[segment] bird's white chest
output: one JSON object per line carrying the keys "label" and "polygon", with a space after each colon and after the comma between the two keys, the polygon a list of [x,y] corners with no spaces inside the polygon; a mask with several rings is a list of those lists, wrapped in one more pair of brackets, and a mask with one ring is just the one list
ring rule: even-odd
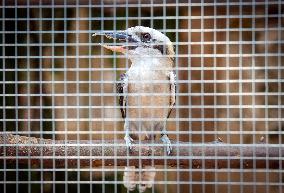
{"label": "bird's white chest", "polygon": [[130,68],[127,72],[128,81],[127,112],[127,116],[130,122],[130,127],[134,134],[136,134],[136,131],[146,131],[146,137],[149,131],[157,130],[161,130],[163,127],[169,111],[170,99],[170,82],[168,74],[172,69],[169,62],[165,59],[157,57],[158,58],[153,58],[145,56],[144,58],[141,57],[132,59],[132,64]]}
{"label": "bird's white chest", "polygon": [[157,59],[153,59],[150,61],[144,61],[146,62],[141,61],[131,66],[127,73],[129,78],[129,81],[133,83],[138,86],[140,86],[138,85],[144,86],[148,84],[157,83],[163,83],[163,80],[167,80],[167,72],[162,64],[159,64]]}
{"label": "bird's white chest", "polygon": [[[167,112],[169,103],[169,98],[170,84],[169,79],[165,70],[161,68],[154,67],[147,64],[145,65],[132,65],[128,72],[127,71],[128,77],[128,106],[131,107],[128,115],[131,117],[147,117],[149,118],[158,117],[162,118],[166,116],[165,112]],[[165,108],[167,110],[162,110]]]}

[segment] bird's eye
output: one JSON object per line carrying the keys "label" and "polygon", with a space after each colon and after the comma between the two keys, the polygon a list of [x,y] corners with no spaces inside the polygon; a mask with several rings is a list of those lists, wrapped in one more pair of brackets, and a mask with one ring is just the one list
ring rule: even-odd
{"label": "bird's eye", "polygon": [[142,40],[146,42],[150,41],[151,37],[152,36],[148,33],[144,33],[146,34],[142,34]]}

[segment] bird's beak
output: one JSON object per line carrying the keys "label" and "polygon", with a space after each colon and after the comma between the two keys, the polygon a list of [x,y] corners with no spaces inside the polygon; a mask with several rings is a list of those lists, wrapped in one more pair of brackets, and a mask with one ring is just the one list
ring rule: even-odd
{"label": "bird's beak", "polygon": [[[126,32],[122,31],[118,31],[116,32],[99,32],[92,34],[93,38],[95,36],[101,35],[99,36],[104,36],[110,39],[116,39],[123,42],[132,42],[133,40]],[[127,46],[125,45],[116,46],[112,46],[101,44],[101,45],[107,49],[111,50],[115,52],[125,53],[127,49]]]}

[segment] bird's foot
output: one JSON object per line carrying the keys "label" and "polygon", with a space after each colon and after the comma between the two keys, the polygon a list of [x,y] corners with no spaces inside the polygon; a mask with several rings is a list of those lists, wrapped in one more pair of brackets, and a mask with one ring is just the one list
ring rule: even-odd
{"label": "bird's foot", "polygon": [[139,184],[139,192],[143,192],[147,189],[145,188],[151,188],[153,186],[155,178],[156,173],[155,169],[156,168],[151,166],[147,166],[144,168],[148,171],[144,171],[142,174],[141,181]]}
{"label": "bird's foot", "polygon": [[167,135],[166,134],[162,134],[161,141],[166,145],[167,151],[167,155],[170,155],[172,151],[172,147],[171,142]]}
{"label": "bird's foot", "polygon": [[128,148],[131,153],[133,147],[133,143],[131,142],[135,141],[128,135],[125,135],[124,139],[126,143],[126,145]]}
{"label": "bird's foot", "polygon": [[135,189],[137,181],[137,175],[135,171],[135,167],[133,166],[129,166],[131,167],[125,167],[123,178],[123,182],[125,187],[130,191],[133,191]]}

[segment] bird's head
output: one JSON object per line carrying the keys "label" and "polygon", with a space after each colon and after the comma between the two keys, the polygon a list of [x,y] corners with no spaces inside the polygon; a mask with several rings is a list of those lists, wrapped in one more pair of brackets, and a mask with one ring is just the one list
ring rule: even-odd
{"label": "bird's head", "polygon": [[167,36],[160,32],[154,29],[148,27],[140,26],[132,27],[124,31],[106,32],[101,32],[93,34],[92,36],[101,35],[105,36],[111,39],[116,39],[119,41],[118,45],[113,46],[105,45],[101,45],[104,47],[115,52],[119,52],[127,55],[130,59],[144,57],[167,57],[172,60],[173,60],[175,54],[173,44]]}

